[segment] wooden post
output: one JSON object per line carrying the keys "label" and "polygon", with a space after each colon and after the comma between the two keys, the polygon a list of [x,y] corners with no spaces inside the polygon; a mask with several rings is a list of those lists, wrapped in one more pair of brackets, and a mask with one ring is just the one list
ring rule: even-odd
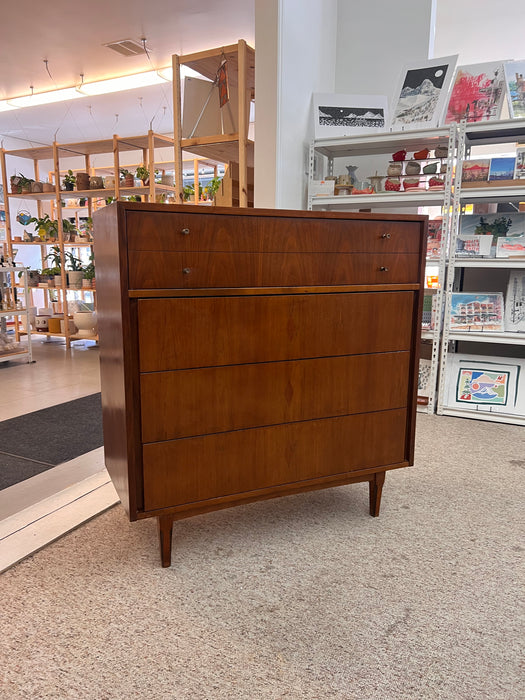
{"label": "wooden post", "polygon": [[155,177],[154,173],[155,155],[155,143],[153,130],[152,132],[151,128],[148,132],[148,144],[147,153],[144,151],[144,164],[147,165],[149,172],[149,187],[148,202],[155,202]]}
{"label": "wooden post", "polygon": [[118,142],[118,136],[114,134],[113,137],[113,151],[114,161],[115,183],[115,199],[119,201],[120,193],[120,187],[119,180],[120,176]]}
{"label": "wooden post", "polygon": [[[69,323],[67,296],[67,277],[65,267],[65,256],[64,241],[63,220],[61,202],[60,179],[58,145],[56,141],[53,144],[53,156],[54,166],[55,188],[56,206],[58,226],[58,245],[60,253],[61,265],[61,277],[62,311],[64,323],[64,331],[66,346],[69,349],[71,345]],[[59,300],[59,294],[57,291],[57,297]]]}
{"label": "wooden post", "polygon": [[247,80],[247,57],[246,42],[243,40],[239,40],[238,45],[238,135],[239,139],[238,143],[239,153],[239,207],[248,207],[248,188],[247,165],[247,147],[248,125],[248,108],[247,101],[248,97],[246,88]]}
{"label": "wooden post", "polygon": [[172,55],[173,82],[173,103],[174,125],[174,159],[175,189],[175,199],[177,204],[183,203],[184,199],[183,192],[182,147],[181,149],[182,129],[181,94],[180,79],[180,61],[178,55]]}

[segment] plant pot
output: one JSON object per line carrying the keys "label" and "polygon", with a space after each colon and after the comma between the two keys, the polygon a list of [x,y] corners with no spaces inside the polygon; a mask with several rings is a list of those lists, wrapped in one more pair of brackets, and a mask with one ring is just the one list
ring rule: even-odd
{"label": "plant pot", "polygon": [[143,186],[149,186],[150,181],[149,177],[147,178],[143,178],[142,181]]}
{"label": "plant pot", "polygon": [[55,275],[54,278],[55,287],[57,288],[61,288],[62,286],[62,279],[61,275]]}
{"label": "plant pot", "polygon": [[95,328],[96,320],[93,311],[81,311],[73,313],[73,320],[77,330],[77,335],[80,337],[93,337],[95,334]]}
{"label": "plant pot", "polygon": [[77,173],[76,178],[76,189],[81,191],[90,189],[90,177],[88,173]]}
{"label": "plant pot", "polygon": [[134,185],[134,176],[131,174],[127,174],[129,175],[125,175],[122,183],[122,187],[133,187]]}
{"label": "plant pot", "polygon": [[74,189],[74,184],[72,183],[64,183],[64,190],[67,191],[73,191]]}
{"label": "plant pot", "polygon": [[102,177],[100,176],[91,176],[89,179],[89,189],[103,189],[104,187],[104,182]]}
{"label": "plant pot", "polygon": [[61,333],[61,321],[60,317],[52,317],[48,319],[48,331],[51,333]]}
{"label": "plant pot", "polygon": [[92,287],[92,281],[93,280],[84,278],[83,280],[82,278],[82,288],[85,289],[91,289]]}
{"label": "plant pot", "polygon": [[67,272],[68,282],[68,287],[75,289],[80,289],[82,286],[83,272],[82,270],[78,271],[73,271],[71,270]]}

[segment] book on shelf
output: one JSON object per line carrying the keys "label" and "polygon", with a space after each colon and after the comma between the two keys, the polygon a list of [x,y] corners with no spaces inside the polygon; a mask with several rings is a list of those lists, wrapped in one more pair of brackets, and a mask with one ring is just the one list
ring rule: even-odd
{"label": "book on shelf", "polygon": [[443,228],[443,220],[438,219],[428,221],[427,251],[427,258],[434,259],[439,259],[441,244]]}
{"label": "book on shelf", "polygon": [[525,147],[516,147],[516,159],[514,177],[516,179],[525,179]]}
{"label": "book on shelf", "polygon": [[516,158],[512,157],[495,157],[490,160],[490,166],[488,180],[490,181],[505,180],[505,181],[512,180],[514,176],[516,162]]}
{"label": "book on shelf", "polygon": [[505,331],[514,332],[525,332],[525,270],[511,270],[509,274],[509,279],[507,287],[504,321],[504,325]]}
{"label": "book on shelf", "polygon": [[503,293],[475,293],[462,292],[458,293],[452,293],[450,319],[450,331],[476,332],[485,331],[503,331],[504,306]]}
{"label": "book on shelf", "polygon": [[493,235],[473,235],[463,234],[459,233],[457,237],[456,248],[456,257],[490,257],[493,238]]}
{"label": "book on shelf", "polygon": [[525,235],[520,236],[498,237],[496,243],[496,258],[525,258]]}
{"label": "book on shelf", "polygon": [[490,169],[490,159],[477,159],[473,160],[464,161],[462,167],[462,176],[461,178],[462,182],[484,182],[488,180]]}

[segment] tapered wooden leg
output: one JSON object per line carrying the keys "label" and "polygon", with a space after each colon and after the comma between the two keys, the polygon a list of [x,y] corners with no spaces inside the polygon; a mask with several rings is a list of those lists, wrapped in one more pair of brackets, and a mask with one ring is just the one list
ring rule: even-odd
{"label": "tapered wooden leg", "polygon": [[369,493],[370,511],[370,515],[376,517],[379,515],[382,491],[383,486],[385,479],[385,471],[375,473],[373,477],[369,482]]}
{"label": "tapered wooden leg", "polygon": [[158,516],[158,526],[160,542],[161,559],[162,567],[171,567],[172,531],[173,521],[172,516],[166,515],[164,516]]}

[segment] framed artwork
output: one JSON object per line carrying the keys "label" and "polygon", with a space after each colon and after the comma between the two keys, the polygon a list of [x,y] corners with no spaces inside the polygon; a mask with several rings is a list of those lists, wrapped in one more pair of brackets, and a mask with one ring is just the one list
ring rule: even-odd
{"label": "framed artwork", "polygon": [[525,179],[525,147],[516,147],[516,161],[514,177],[516,179]]}
{"label": "framed artwork", "polygon": [[511,270],[509,274],[509,280],[507,288],[504,323],[505,327],[505,331],[518,332],[525,332],[525,270]]}
{"label": "framed artwork", "polygon": [[519,258],[525,258],[525,235],[521,236],[499,237],[498,236],[496,244],[496,258],[510,258],[514,257]]}
{"label": "framed artwork", "polygon": [[392,100],[392,116],[390,126],[390,131],[399,131],[422,128],[434,128],[439,126],[458,56],[454,55],[430,60],[415,66],[404,66],[400,82],[397,87]]}
{"label": "framed artwork", "polygon": [[493,238],[493,235],[469,235],[460,233],[457,237],[456,248],[456,257],[490,257]]}
{"label": "framed artwork", "polygon": [[458,67],[455,77],[446,112],[445,123],[448,124],[465,120],[469,122],[475,122],[496,120],[500,118],[502,108],[506,93],[504,68],[502,62],[492,62]]}
{"label": "framed artwork", "polygon": [[513,118],[525,118],[525,60],[519,61],[505,62],[504,67],[505,75],[510,117]]}
{"label": "framed artwork", "polygon": [[460,217],[460,234],[465,235],[492,235],[496,239],[500,237],[518,237],[525,236],[525,212],[505,212],[503,213],[497,213],[478,215],[464,215]]}
{"label": "framed artwork", "polygon": [[476,355],[455,354],[450,356],[447,366],[445,389],[445,402],[448,407],[511,414],[521,414],[525,409],[525,394],[523,382],[525,367],[525,360],[514,358],[487,357]]}
{"label": "framed artwork", "polygon": [[514,179],[514,175],[516,162],[516,158],[510,157],[496,157],[491,159],[490,166],[488,181],[498,180],[510,180]]}
{"label": "framed artwork", "polygon": [[463,293],[452,293],[450,319],[450,328],[452,332],[457,331],[475,332],[484,331],[503,331],[503,313],[504,309],[502,293]]}
{"label": "framed artwork", "polygon": [[379,132],[385,130],[387,117],[387,97],[379,95],[354,95],[314,93],[313,98],[314,126],[314,138],[327,138]]}
{"label": "framed artwork", "polygon": [[462,176],[461,178],[462,182],[483,182],[488,180],[490,169],[490,159],[477,159],[473,160],[463,161],[462,170]]}

